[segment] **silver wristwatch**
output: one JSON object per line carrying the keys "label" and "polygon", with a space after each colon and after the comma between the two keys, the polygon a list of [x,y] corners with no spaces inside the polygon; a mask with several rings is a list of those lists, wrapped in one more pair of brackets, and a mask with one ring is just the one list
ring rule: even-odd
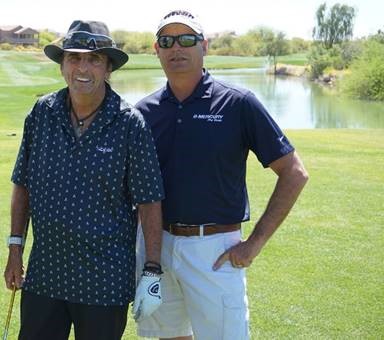
{"label": "silver wristwatch", "polygon": [[24,246],[24,238],[22,236],[18,236],[12,235],[7,238],[7,246],[14,245]]}

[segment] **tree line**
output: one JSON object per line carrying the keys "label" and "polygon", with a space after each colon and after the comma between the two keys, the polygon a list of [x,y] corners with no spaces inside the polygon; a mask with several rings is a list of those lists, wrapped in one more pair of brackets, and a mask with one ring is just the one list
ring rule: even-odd
{"label": "tree line", "polygon": [[[206,37],[209,41],[209,54],[215,55],[240,56],[267,56],[273,65],[275,74],[277,73],[276,67],[279,56],[298,53],[306,53],[311,79],[319,79],[325,71],[330,70],[346,71],[338,82],[339,89],[344,93],[357,98],[384,101],[384,31],[379,29],[376,34],[360,39],[353,39],[353,29],[356,9],[349,5],[337,3],[330,8],[324,2],[318,8],[315,14],[316,21],[313,30],[313,40],[309,41],[299,38],[286,39],[285,33],[268,27],[258,27],[250,30],[243,35],[236,36],[233,31]],[[119,42],[122,49],[129,53],[153,53],[153,34],[147,33],[118,31],[113,33],[114,39]]]}
{"label": "tree line", "polygon": [[[333,70],[347,71],[343,77],[338,80],[340,89],[345,93],[351,96],[363,99],[384,100],[384,30],[378,29],[377,33],[361,39],[353,39],[353,27],[356,14],[356,9],[348,5],[338,3],[329,8],[324,2],[318,8],[315,14],[315,24],[313,30],[313,40],[309,41],[299,38],[287,39],[284,32],[274,30],[268,27],[257,27],[242,35],[237,35],[233,32],[228,32],[207,36],[209,43],[208,53],[212,55],[235,56],[267,56],[274,67],[275,74],[279,56],[300,53],[306,55],[311,79],[320,79],[325,72]],[[118,46],[129,54],[154,54],[153,44],[155,38],[152,32],[131,32],[119,30],[111,33]],[[41,31],[39,44],[42,47],[58,38],[48,31]]]}
{"label": "tree line", "polygon": [[[322,3],[318,8],[315,14],[315,24],[313,30],[313,40],[309,41],[299,38],[287,39],[284,32],[274,30],[268,27],[258,27],[250,30],[246,33],[238,36],[233,32],[227,32],[207,37],[209,41],[208,53],[212,55],[237,56],[265,56],[269,58],[276,74],[278,57],[284,55],[300,53],[306,54],[310,72],[310,79],[318,79],[322,77],[325,71],[333,70],[342,71],[343,76],[338,81],[338,88],[344,93],[357,98],[384,101],[384,31],[379,29],[376,34],[360,39],[353,39],[353,29],[356,9],[349,5],[337,3],[328,9],[326,3]],[[119,42],[122,49],[129,53],[153,53],[153,34],[146,32],[131,32],[117,31],[113,33],[114,39]]]}

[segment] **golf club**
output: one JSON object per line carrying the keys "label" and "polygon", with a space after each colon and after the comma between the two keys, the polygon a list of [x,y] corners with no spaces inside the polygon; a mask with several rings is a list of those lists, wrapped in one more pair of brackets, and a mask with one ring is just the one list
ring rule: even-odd
{"label": "golf club", "polygon": [[7,340],[10,322],[15,296],[16,290],[16,286],[14,286],[12,291],[11,298],[8,310],[5,326],[3,337],[2,339],[5,340]]}
{"label": "golf club", "polygon": [[[16,293],[16,286],[14,285],[12,292],[8,310],[5,326],[2,340],[7,340],[8,338],[9,327],[12,313],[14,301]],[[24,235],[24,244],[22,247],[22,252],[23,254],[25,243],[27,238],[29,223],[29,217],[26,222],[25,230]]]}

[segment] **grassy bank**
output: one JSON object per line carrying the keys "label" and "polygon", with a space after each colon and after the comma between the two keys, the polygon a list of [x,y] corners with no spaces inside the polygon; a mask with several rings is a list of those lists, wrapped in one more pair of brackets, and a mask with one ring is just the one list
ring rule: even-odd
{"label": "grassy bank", "polygon": [[[310,175],[310,180],[293,211],[284,224],[277,232],[248,271],[248,286],[252,339],[381,339],[384,333],[384,266],[384,238],[382,230],[384,223],[383,199],[384,187],[384,153],[383,144],[384,130],[290,130],[286,131],[302,157]],[[38,94],[59,86],[57,68],[43,60],[37,63],[32,55],[30,63],[18,60],[15,55],[13,61],[8,63],[21,75],[12,77],[12,72],[0,63],[0,183],[0,240],[4,240],[9,232],[9,213],[11,184],[9,180],[20,140],[24,116],[35,101]],[[252,213],[252,221],[244,225],[244,233],[248,234],[256,218],[260,215],[272,188],[275,178],[270,171],[262,169],[252,154],[248,163],[248,182]],[[10,296],[3,283],[0,289],[0,323],[4,324]],[[16,339],[19,322],[18,293],[13,314],[9,339]],[[136,339],[133,320],[130,315],[124,340]],[[4,246],[0,248],[0,267],[4,269],[8,251]],[[26,255],[29,251],[31,239],[29,239]]]}
{"label": "grassy bank", "polygon": [[[286,132],[300,152],[311,176],[310,181],[289,218],[274,236],[248,272],[251,327],[253,338],[336,339],[348,338],[361,339],[380,339],[384,333],[384,319],[383,312],[384,242],[382,230],[384,215],[382,207],[384,187],[384,172],[377,169],[384,169],[383,130],[327,130],[295,131],[290,130]],[[2,226],[0,238],[4,240],[8,233],[9,221],[9,200],[11,187],[9,179],[20,138],[20,129],[16,136],[7,136],[8,128],[0,130],[0,188],[0,221]],[[275,177],[267,170],[263,170],[252,155],[249,160],[248,181],[252,207],[252,216],[254,220],[261,212]],[[16,301],[11,331],[14,337],[18,324],[18,304]],[[0,302],[2,306],[7,306],[10,294],[2,287]],[[134,339],[133,322],[130,317],[125,339]],[[4,269],[7,253],[6,247],[0,247],[1,265]],[[0,311],[0,320],[5,320],[6,307]],[[245,224],[245,234],[250,231],[252,222]]]}

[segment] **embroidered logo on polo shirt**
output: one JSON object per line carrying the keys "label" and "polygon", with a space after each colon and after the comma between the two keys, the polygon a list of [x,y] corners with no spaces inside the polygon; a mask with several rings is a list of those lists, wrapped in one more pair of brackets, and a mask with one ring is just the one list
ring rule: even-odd
{"label": "embroidered logo on polo shirt", "polygon": [[113,147],[104,147],[96,146],[96,150],[105,154],[105,153],[109,153],[113,152]]}
{"label": "embroidered logo on polo shirt", "polygon": [[204,120],[208,122],[222,122],[223,116],[223,115],[204,114],[203,114],[194,114],[193,117],[193,119]]}

